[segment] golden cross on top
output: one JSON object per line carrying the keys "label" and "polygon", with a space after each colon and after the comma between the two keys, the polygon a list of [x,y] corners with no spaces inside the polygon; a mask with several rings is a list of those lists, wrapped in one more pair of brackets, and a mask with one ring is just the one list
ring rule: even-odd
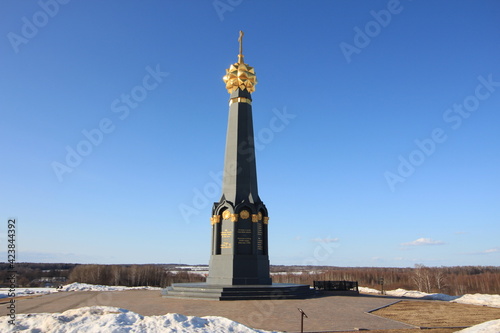
{"label": "golden cross on top", "polygon": [[242,53],[243,47],[243,38],[244,34],[243,31],[240,31],[239,34],[238,43],[239,41],[239,50],[238,61],[239,63],[243,63],[243,51]]}

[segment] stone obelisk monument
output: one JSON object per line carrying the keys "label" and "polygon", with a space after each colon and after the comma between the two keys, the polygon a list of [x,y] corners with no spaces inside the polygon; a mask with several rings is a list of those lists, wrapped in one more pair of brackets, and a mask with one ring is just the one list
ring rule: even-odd
{"label": "stone obelisk monument", "polygon": [[203,283],[174,283],[162,291],[163,297],[229,300],[302,298],[311,296],[310,285],[272,283],[270,276],[268,250],[268,212],[258,193],[252,114],[252,96],[257,82],[254,69],[243,61],[243,34],[240,30],[238,62],[231,65],[223,79],[230,95],[229,102],[229,115],[226,142],[222,194],[220,201],[215,203],[212,209],[212,237],[211,254],[207,281]]}
{"label": "stone obelisk monument", "polygon": [[255,91],[255,86],[257,82],[254,69],[243,61],[243,34],[240,30],[238,62],[231,65],[223,79],[229,94],[229,113],[226,142],[222,192],[221,201],[214,203],[212,211],[212,246],[209,273],[207,283],[212,284],[235,285],[268,285],[272,283],[269,272],[268,243],[268,212],[258,193],[252,112],[252,98],[251,93]]}

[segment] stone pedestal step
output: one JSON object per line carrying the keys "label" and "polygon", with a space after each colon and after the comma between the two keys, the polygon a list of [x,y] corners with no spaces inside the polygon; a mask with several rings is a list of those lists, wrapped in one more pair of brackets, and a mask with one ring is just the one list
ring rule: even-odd
{"label": "stone pedestal step", "polygon": [[262,300],[285,299],[297,299],[308,298],[314,296],[315,291],[311,289],[309,285],[289,284],[255,285],[234,285],[230,286],[214,285],[203,283],[178,283],[166,288],[162,292],[163,297],[172,298],[206,299],[217,300]]}

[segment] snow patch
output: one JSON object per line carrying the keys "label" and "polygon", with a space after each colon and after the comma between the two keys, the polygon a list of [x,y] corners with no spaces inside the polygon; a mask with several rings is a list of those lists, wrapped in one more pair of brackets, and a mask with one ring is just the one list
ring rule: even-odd
{"label": "snow patch", "polygon": [[[15,290],[16,297],[34,295],[42,295],[51,293],[56,292],[56,288],[19,288]],[[9,288],[0,288],[0,298],[7,298],[9,293]]]}
{"label": "snow patch", "polygon": [[60,291],[113,291],[136,290],[160,290],[163,288],[145,286],[137,287],[115,286],[97,285],[82,283],[72,283],[61,288]]}
{"label": "snow patch", "polygon": [[456,298],[453,302],[466,304],[481,305],[493,307],[500,307],[500,295],[478,294],[467,294]]}
{"label": "snow patch", "polygon": [[465,329],[459,331],[457,332],[472,333],[496,333],[500,332],[500,319],[496,320],[494,320],[485,322]]}
{"label": "snow patch", "polygon": [[358,287],[359,292],[363,293],[367,293],[380,294],[380,290],[372,289],[374,288],[363,287],[359,286],[361,287]]}
{"label": "snow patch", "polygon": [[[398,297],[404,297],[424,299],[432,300],[436,300],[466,304],[477,305],[483,305],[493,307],[500,307],[500,295],[480,294],[468,294],[460,296],[453,296],[445,294],[437,293],[432,294],[418,291],[401,289],[397,289],[390,291],[385,291],[386,295]],[[364,287],[359,287],[359,291],[363,293],[369,293],[380,294],[380,291],[375,289]]]}
{"label": "snow patch", "polygon": [[[15,290],[16,297],[19,297],[33,295],[41,295],[53,293],[60,291],[113,291],[136,290],[162,290],[162,288],[145,286],[135,287],[115,286],[95,285],[83,283],[72,283],[58,288],[19,288]],[[7,298],[9,293],[9,288],[0,288],[0,298]]]}
{"label": "snow patch", "polygon": [[60,313],[20,314],[16,316],[16,325],[10,325],[7,317],[0,317],[0,332],[17,332],[21,331],[34,332],[45,332],[49,333],[64,332],[72,333],[81,332],[114,332],[119,333],[123,332],[134,333],[161,332],[167,333],[174,332],[185,332],[204,333],[212,332],[259,333],[270,332],[250,328],[244,325],[226,318],[214,316],[198,317],[171,313],[159,316],[143,316],[128,310],[116,307],[100,306],[93,306],[70,310]]}
{"label": "snow patch", "polygon": [[457,296],[452,296],[444,294],[439,293],[435,293],[433,294],[417,291],[410,291],[403,289],[398,289],[391,291],[387,291],[387,295],[399,297],[403,297],[418,298],[433,300],[450,301],[454,300],[459,297]]}

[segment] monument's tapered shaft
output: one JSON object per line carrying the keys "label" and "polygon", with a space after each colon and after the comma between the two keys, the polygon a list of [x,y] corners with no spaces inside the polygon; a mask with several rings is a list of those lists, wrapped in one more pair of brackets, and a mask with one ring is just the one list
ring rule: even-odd
{"label": "monument's tapered shaft", "polygon": [[231,94],[226,141],[226,145],[224,169],[222,195],[222,200],[226,200],[235,203],[246,201],[250,203],[255,203],[260,201],[258,194],[256,166],[253,127],[252,115],[251,96],[246,90],[238,89]]}

